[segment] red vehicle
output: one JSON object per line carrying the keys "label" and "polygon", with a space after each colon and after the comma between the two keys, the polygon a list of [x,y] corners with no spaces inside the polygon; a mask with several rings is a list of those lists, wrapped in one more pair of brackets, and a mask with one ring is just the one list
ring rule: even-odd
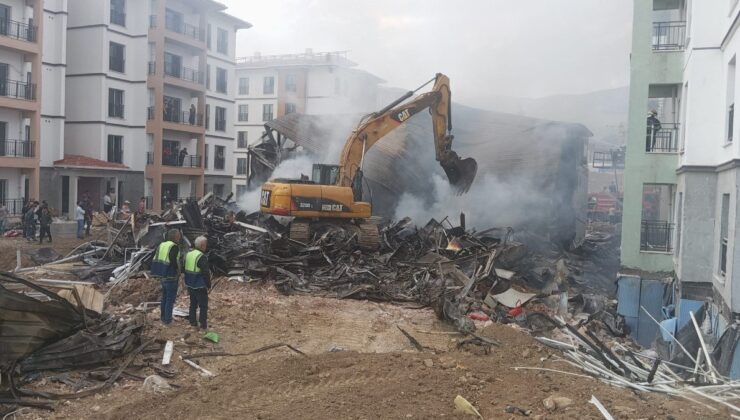
{"label": "red vehicle", "polygon": [[589,193],[588,215],[590,220],[591,220],[615,223],[621,220],[622,211],[621,194],[606,192],[600,192],[598,193]]}

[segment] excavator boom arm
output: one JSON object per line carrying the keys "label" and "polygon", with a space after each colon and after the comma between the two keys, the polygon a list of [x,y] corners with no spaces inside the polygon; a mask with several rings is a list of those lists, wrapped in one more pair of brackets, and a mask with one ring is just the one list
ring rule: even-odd
{"label": "excavator boom arm", "polygon": [[[404,104],[376,113],[359,125],[346,142],[339,160],[340,170],[338,185],[343,186],[352,186],[355,175],[360,167],[365,154],[375,143],[414,115],[426,109],[430,110],[432,117],[436,160],[440,162],[452,184],[456,185],[459,190],[467,191],[477,171],[477,164],[472,158],[460,160],[456,153],[451,150],[453,136],[448,133],[451,128],[451,94],[448,77],[438,72],[432,91],[421,95]],[[408,94],[403,98],[412,96]]]}

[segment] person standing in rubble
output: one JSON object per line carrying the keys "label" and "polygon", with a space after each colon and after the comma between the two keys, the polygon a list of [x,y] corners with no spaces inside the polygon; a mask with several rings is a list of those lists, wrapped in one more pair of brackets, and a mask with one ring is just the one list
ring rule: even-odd
{"label": "person standing in rubble", "polygon": [[77,225],[77,239],[84,239],[85,212],[82,201],[79,201],[75,210],[75,218]]}
{"label": "person standing in rubble", "polygon": [[657,117],[657,110],[651,110],[647,118],[647,125],[646,148],[646,152],[650,152],[654,150],[656,145],[656,137],[658,132],[662,127],[660,122]]}
{"label": "person standing in rubble", "polygon": [[[208,259],[204,252],[207,248],[207,238],[203,236],[199,236],[194,242],[195,248],[186,254],[184,263],[185,283],[188,289],[190,299],[189,316],[190,326],[197,327],[199,323],[202,330],[206,330],[208,326],[207,320],[208,300],[208,293],[211,288],[211,283]],[[196,318],[196,313],[199,307],[200,310],[199,317]]]}
{"label": "person standing in rubble", "polygon": [[155,276],[160,278],[161,290],[160,318],[164,325],[168,325],[172,322],[174,305],[177,294],[178,287],[179,267],[181,233],[177,229],[172,229],[167,232],[166,240],[159,245],[155,254],[154,259],[151,265],[151,273]]}
{"label": "person standing in rubble", "polygon": [[52,216],[48,206],[46,207],[42,207],[41,211],[41,215],[39,217],[40,228],[39,239],[39,244],[42,244],[45,236],[48,236],[49,243],[53,242],[52,241],[51,229],[50,229],[52,222]]}

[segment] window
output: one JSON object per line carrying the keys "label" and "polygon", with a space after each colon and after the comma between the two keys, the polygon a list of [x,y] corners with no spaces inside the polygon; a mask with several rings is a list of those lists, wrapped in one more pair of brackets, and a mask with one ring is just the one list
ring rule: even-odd
{"label": "window", "polygon": [[183,32],[184,21],[183,14],[170,9],[166,9],[165,16],[165,25],[166,29],[179,33]]}
{"label": "window", "polygon": [[224,194],[224,184],[214,184],[213,187],[213,191],[212,189],[213,194],[219,197],[222,197]]}
{"label": "window", "polygon": [[220,107],[215,107],[215,131],[225,131],[226,127],[226,108]]}
{"label": "window", "polygon": [[214,169],[219,170],[223,170],[225,166],[225,146],[215,146],[215,148]]}
{"label": "window", "polygon": [[212,29],[211,24],[207,24],[207,30],[206,37],[207,49],[211,50],[212,46]]}
{"label": "window", "polygon": [[285,114],[295,113],[296,111],[296,105],[293,103],[286,103],[285,106]]}
{"label": "window", "polygon": [[221,93],[227,93],[227,71],[224,69],[216,67],[216,90]]}
{"label": "window", "polygon": [[728,247],[728,230],[730,198],[730,194],[723,194],[722,199],[720,233],[719,254],[719,274],[724,277],[726,275]]}
{"label": "window", "polygon": [[247,104],[243,104],[238,106],[238,121],[248,121],[248,106]]}
{"label": "window", "polygon": [[222,54],[228,54],[228,31],[217,27],[217,51]]}
{"label": "window", "polygon": [[239,148],[246,149],[248,146],[248,132],[246,131],[240,131],[238,132],[237,143],[237,147]]}
{"label": "window", "polygon": [[287,74],[286,77],[286,86],[285,88],[287,92],[296,92],[297,90],[296,82],[296,78],[294,74]]}
{"label": "window", "polygon": [[122,73],[125,71],[125,46],[121,44],[110,42],[109,45],[109,68],[110,70]]}
{"label": "window", "polygon": [[110,0],[110,23],[113,24],[126,27],[125,26],[126,15],[125,10],[125,0]]}
{"label": "window", "polygon": [[108,139],[107,158],[108,162],[119,163],[123,163],[123,147],[122,143],[123,137],[116,135],[108,135]]}
{"label": "window", "polygon": [[209,64],[207,64],[206,67],[206,87],[209,91],[211,87],[210,80],[211,69]]}
{"label": "window", "polygon": [[239,158],[237,159],[237,163],[236,174],[239,175],[246,175],[247,167],[247,159],[245,158]]}
{"label": "window", "polygon": [[204,155],[204,169],[208,169],[209,167],[209,144],[205,144]]}
{"label": "window", "polygon": [[111,117],[124,118],[124,91],[110,88],[109,90],[108,103],[108,116]]}
{"label": "window", "polygon": [[210,106],[211,105],[207,104],[205,106],[205,128],[208,129],[209,129],[210,123]]}
{"label": "window", "polygon": [[726,116],[727,120],[726,126],[727,130],[727,136],[726,134],[727,143],[731,143],[733,141],[734,127],[734,105],[736,92],[735,91],[736,58],[733,56],[728,65],[727,70],[727,90],[726,94],[727,112]]}
{"label": "window", "polygon": [[263,104],[263,116],[262,118],[264,122],[271,121],[273,118],[273,105],[271,104]]}
{"label": "window", "polygon": [[239,95],[249,95],[249,78],[239,78]]}
{"label": "window", "polygon": [[247,192],[247,186],[245,185],[236,185],[236,194],[237,200],[241,199]]}
{"label": "window", "polygon": [[672,218],[674,214],[672,207],[674,203],[674,186],[670,184],[643,184],[641,228],[641,251],[664,252],[673,252],[672,238],[674,226]]}
{"label": "window", "polygon": [[680,253],[681,239],[681,233],[683,217],[682,218],[683,200],[683,192],[679,192],[678,194],[676,214],[676,221],[675,244],[675,248],[674,255],[678,257]]}
{"label": "window", "polygon": [[274,77],[270,76],[268,76],[263,78],[263,94],[273,94],[274,92]]}
{"label": "window", "polygon": [[166,52],[164,54],[164,71],[166,75],[174,76],[175,77],[180,78],[182,73],[182,57]]}

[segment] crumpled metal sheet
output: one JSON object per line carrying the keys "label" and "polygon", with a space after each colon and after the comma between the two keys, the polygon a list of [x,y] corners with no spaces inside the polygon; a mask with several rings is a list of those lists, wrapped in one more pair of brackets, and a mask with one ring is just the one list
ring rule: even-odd
{"label": "crumpled metal sheet", "polygon": [[128,321],[121,321],[115,318],[110,318],[103,322],[89,328],[79,331],[73,335],[53,343],[36,351],[21,361],[19,365],[22,372],[41,370],[49,370],[100,365],[130,352],[140,344],[140,336],[144,326],[144,320],[140,315]]}
{"label": "crumpled metal sheet", "polygon": [[77,308],[56,294],[8,273],[0,273],[0,280],[13,283],[19,283],[49,297],[49,301],[44,302],[29,296],[9,290],[0,283],[0,369],[4,369],[15,361],[25,356],[47,344],[68,336],[83,327],[83,315]]}

